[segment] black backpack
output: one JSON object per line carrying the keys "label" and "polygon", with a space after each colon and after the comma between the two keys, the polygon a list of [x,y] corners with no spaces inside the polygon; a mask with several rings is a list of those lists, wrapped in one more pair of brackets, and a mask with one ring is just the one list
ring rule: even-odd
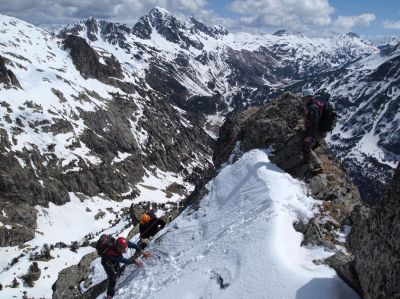
{"label": "black backpack", "polygon": [[115,238],[110,235],[106,234],[102,234],[98,240],[95,245],[95,247],[99,256],[103,256],[107,251],[115,245]]}
{"label": "black backpack", "polygon": [[329,101],[324,102],[318,101],[316,101],[320,109],[319,110],[321,114],[319,119],[319,123],[318,128],[321,133],[324,133],[332,131],[335,126],[337,118],[337,115],[334,104]]}

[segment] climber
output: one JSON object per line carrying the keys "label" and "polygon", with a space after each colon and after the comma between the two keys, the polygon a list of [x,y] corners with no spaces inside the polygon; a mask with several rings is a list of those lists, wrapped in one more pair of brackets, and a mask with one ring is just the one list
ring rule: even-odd
{"label": "climber", "polygon": [[143,256],[145,258],[151,257],[153,254],[148,251],[143,251],[139,246],[134,243],[130,242],[124,237],[119,237],[115,240],[114,245],[105,250],[104,254],[101,254],[102,257],[101,262],[102,266],[103,266],[108,278],[107,299],[111,299],[115,294],[115,290],[116,280],[120,273],[121,273],[120,268],[121,270],[120,263],[128,265],[130,264],[134,264],[138,267],[142,267],[143,263],[141,260],[133,258],[128,259],[123,257],[123,253],[125,252],[127,248],[134,248],[140,252]]}
{"label": "climber", "polygon": [[320,110],[317,101],[313,97],[313,91],[309,89],[304,89],[302,96],[302,101],[305,107],[306,112],[304,125],[305,127],[305,136],[303,144],[303,154],[304,160],[309,166],[309,170],[314,173],[323,171],[323,164],[322,162],[315,153],[313,149],[317,148],[319,145],[321,140],[324,136],[320,133],[318,127],[320,115]]}
{"label": "climber", "polygon": [[149,212],[145,212],[147,213],[143,213],[141,217],[139,226],[140,238],[138,244],[143,250],[149,243],[151,238],[159,231],[165,227],[166,223],[165,221],[161,219],[156,217],[153,213]]}

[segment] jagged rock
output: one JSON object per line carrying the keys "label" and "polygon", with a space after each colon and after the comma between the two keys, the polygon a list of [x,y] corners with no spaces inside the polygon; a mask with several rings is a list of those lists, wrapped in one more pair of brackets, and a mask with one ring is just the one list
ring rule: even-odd
{"label": "jagged rock", "polygon": [[145,211],[141,205],[132,204],[130,207],[129,212],[133,227],[134,225],[135,227],[138,223],[139,224],[141,216]]}
{"label": "jagged rock", "polygon": [[150,39],[151,37],[152,29],[149,21],[147,16],[142,16],[137,23],[133,26],[132,31],[133,34],[143,39]]}
{"label": "jagged rock", "polygon": [[6,84],[4,85],[9,88],[13,86],[15,87],[22,88],[18,80],[15,75],[11,70],[7,69],[5,62],[5,60],[0,54],[0,83]]}
{"label": "jagged rock", "polygon": [[0,228],[0,245],[1,247],[10,246],[15,246],[31,240],[34,238],[35,234],[35,230],[31,228],[15,226],[8,228],[7,228],[3,226],[1,227]]}
{"label": "jagged rock", "polygon": [[349,238],[349,245],[354,257],[354,266],[358,276],[364,296],[364,298],[396,298],[400,297],[400,286],[398,282],[400,281],[400,165],[399,163],[394,177],[388,189],[383,197],[375,206],[370,209],[363,207],[358,207],[352,215],[353,226]]}
{"label": "jagged rock", "polygon": [[326,264],[335,269],[339,277],[340,277],[350,286],[361,296],[363,296],[363,292],[361,288],[359,280],[355,268],[354,257],[350,255],[345,254],[341,252],[339,252],[334,255],[324,260],[323,263]]}
{"label": "jagged rock", "polygon": [[175,182],[174,182],[166,188],[166,191],[169,192],[178,194],[182,196],[187,191],[185,187],[184,186],[179,184]]}
{"label": "jagged rock", "polygon": [[20,203],[17,205],[15,205],[11,202],[0,202],[0,210],[3,210],[7,217],[0,215],[0,221],[4,224],[0,228],[0,246],[13,246],[21,244],[30,240],[34,238],[35,234],[36,222],[36,210],[31,206],[25,203]]}
{"label": "jagged rock", "polygon": [[[174,43],[179,44],[182,48],[187,49],[191,46],[199,50],[203,49],[204,45],[199,41],[193,38],[189,35],[185,34],[186,28],[182,23],[169,12],[165,10],[156,7],[150,11],[149,15],[144,17],[139,23],[149,22],[157,31],[157,32],[167,40]],[[141,26],[141,29],[148,28],[148,24],[147,26]]]}
{"label": "jagged rock", "polygon": [[64,269],[58,274],[58,278],[52,287],[53,292],[52,299],[75,298],[84,298],[79,287],[80,283],[88,278],[89,274],[91,274],[90,267],[91,262],[97,257],[97,253],[94,252],[84,256],[81,260],[78,265],[74,265]]}
{"label": "jagged rock", "polygon": [[300,98],[287,92],[259,108],[250,108],[234,115],[226,121],[220,129],[219,135],[213,157],[214,163],[218,165],[227,160],[234,147],[236,141],[241,141],[240,148],[244,152],[256,148],[272,148],[272,153],[269,158],[281,168],[294,176],[305,180],[310,188],[313,195],[320,199],[341,202],[349,215],[354,205],[358,203],[360,198],[357,190],[334,155],[323,141],[316,152],[324,162],[325,172],[321,175],[313,175],[308,172],[308,168],[303,160],[302,147],[304,138],[303,127],[303,118],[304,108]]}
{"label": "jagged rock", "polygon": [[301,221],[298,221],[294,223],[293,222],[293,226],[296,231],[304,234],[307,229],[307,224],[300,220]]}
{"label": "jagged rock", "polygon": [[301,246],[313,245],[318,246],[323,246],[329,249],[334,250],[335,248],[334,244],[330,241],[325,238],[321,228],[319,224],[313,219],[309,221],[309,222],[306,226],[306,228],[304,232],[304,237],[302,243],[301,241]]}
{"label": "jagged rock", "polygon": [[314,197],[319,198],[320,198],[321,194],[323,197],[324,193],[324,190],[326,190],[328,183],[325,174],[319,174],[312,177],[309,182],[309,186]]}
{"label": "jagged rock", "polygon": [[109,77],[123,78],[121,66],[114,56],[108,57],[104,57],[105,64],[100,63],[99,56],[96,51],[91,48],[85,39],[81,37],[73,35],[68,35],[64,41],[64,46],[66,49],[70,49],[70,54],[72,58],[73,62],[78,70],[84,78],[94,78],[100,81],[105,83],[109,82]]}
{"label": "jagged rock", "polygon": [[219,26],[209,27],[195,19],[194,17],[190,17],[189,19],[192,24],[194,25],[192,29],[193,30],[197,30],[204,33],[208,35],[216,38],[219,36],[228,34],[228,31],[224,28],[221,26]]}

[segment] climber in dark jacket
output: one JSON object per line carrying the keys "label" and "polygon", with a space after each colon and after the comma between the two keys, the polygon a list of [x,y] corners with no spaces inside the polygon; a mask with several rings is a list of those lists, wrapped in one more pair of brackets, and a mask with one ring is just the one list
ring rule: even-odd
{"label": "climber in dark jacket", "polygon": [[139,246],[134,243],[127,241],[127,239],[123,237],[120,237],[115,241],[115,245],[107,250],[104,255],[102,255],[101,263],[106,273],[108,278],[107,299],[111,299],[115,293],[115,288],[117,277],[119,276],[121,268],[120,267],[120,263],[127,264],[125,265],[134,264],[139,267],[143,267],[143,263],[141,260],[133,258],[129,259],[123,257],[123,253],[125,252],[127,248],[133,248],[137,250],[146,258],[152,256],[152,253],[147,251],[143,251]]}
{"label": "climber in dark jacket", "polygon": [[142,249],[146,247],[150,241],[150,238],[157,234],[157,232],[164,228],[166,224],[166,222],[161,219],[156,217],[153,213],[149,212],[142,214],[140,221],[139,228],[140,236],[140,240],[138,244]]}
{"label": "climber in dark jacket", "polygon": [[309,166],[310,171],[314,172],[318,172],[323,170],[323,163],[318,157],[313,150],[314,148],[318,147],[320,141],[323,137],[320,133],[318,129],[320,114],[319,108],[317,102],[313,98],[313,92],[308,89],[303,91],[302,101],[304,105],[306,110],[305,123],[304,122],[305,130],[305,137],[303,145],[303,152],[304,160]]}

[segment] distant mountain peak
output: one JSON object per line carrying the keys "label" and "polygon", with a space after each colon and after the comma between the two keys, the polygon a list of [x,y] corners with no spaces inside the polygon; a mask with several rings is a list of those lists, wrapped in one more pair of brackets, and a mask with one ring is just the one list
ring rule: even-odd
{"label": "distant mountain peak", "polygon": [[360,38],[361,37],[357,34],[353,32],[350,32],[346,34],[347,36],[356,38]]}
{"label": "distant mountain peak", "polygon": [[188,18],[187,26],[198,30],[208,35],[215,37],[218,35],[227,35],[228,33],[227,29],[222,26],[218,25],[210,27],[199,21],[192,16]]}
{"label": "distant mountain peak", "polygon": [[174,15],[169,11],[163,8],[156,6],[149,12],[148,16],[153,20],[156,19],[160,19],[162,20],[170,18],[172,18],[176,19]]}
{"label": "distant mountain peak", "polygon": [[286,30],[279,30],[274,33],[272,34],[276,36],[281,36],[289,34],[288,33],[288,31]]}

